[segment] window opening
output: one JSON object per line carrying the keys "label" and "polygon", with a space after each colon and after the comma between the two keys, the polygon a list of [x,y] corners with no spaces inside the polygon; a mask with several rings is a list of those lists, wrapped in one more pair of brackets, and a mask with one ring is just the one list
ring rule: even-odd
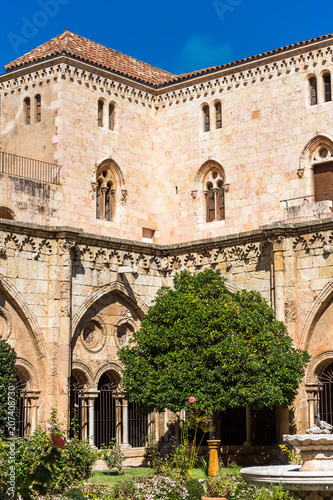
{"label": "window opening", "polygon": [[324,98],[325,102],[328,102],[332,100],[331,93],[331,76],[329,73],[325,73],[323,77],[324,87]]}
{"label": "window opening", "polygon": [[206,132],[210,130],[210,122],[209,107],[210,106],[206,105],[203,107],[204,123],[204,131]]}
{"label": "window opening", "polygon": [[35,119],[36,123],[37,123],[41,122],[41,97],[39,94],[35,96]]}
{"label": "window opening", "polygon": [[221,103],[219,102],[215,104],[216,116],[216,129],[218,129],[222,128],[222,114]]}
{"label": "window opening", "polygon": [[115,106],[113,104],[109,104],[109,130],[114,130],[114,118]]}
{"label": "window opening", "polygon": [[28,97],[24,99],[24,114],[25,124],[28,125],[31,123],[31,111],[30,98]]}
{"label": "window opening", "polygon": [[309,79],[310,89],[310,102],[311,106],[317,104],[317,81],[316,77],[312,77]]}
{"label": "window opening", "polygon": [[99,127],[103,127],[103,108],[104,104],[102,100],[99,100],[98,103],[98,125]]}
{"label": "window opening", "polygon": [[114,193],[113,186],[112,175],[109,169],[104,169],[97,174],[96,204],[96,218],[105,220],[110,221],[112,220],[112,204]]}

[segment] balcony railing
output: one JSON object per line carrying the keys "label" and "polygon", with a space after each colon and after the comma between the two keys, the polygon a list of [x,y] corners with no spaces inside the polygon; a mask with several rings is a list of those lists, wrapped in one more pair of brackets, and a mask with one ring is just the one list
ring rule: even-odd
{"label": "balcony railing", "polygon": [[57,165],[42,161],[3,152],[0,151],[0,173],[11,175],[17,177],[48,183],[60,185],[60,171],[61,167]]}

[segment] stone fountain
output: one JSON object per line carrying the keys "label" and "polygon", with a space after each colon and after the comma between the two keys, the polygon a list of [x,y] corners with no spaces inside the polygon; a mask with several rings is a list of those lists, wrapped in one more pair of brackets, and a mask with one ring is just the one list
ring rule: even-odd
{"label": "stone fountain", "polygon": [[267,487],[273,484],[277,485],[282,483],[284,488],[292,493],[295,498],[303,500],[321,500],[326,499],[333,500],[333,426],[321,420],[318,425],[313,426],[302,435],[283,435],[284,441],[290,444],[299,450],[302,461],[302,466],[294,465],[249,467],[241,469],[241,475],[246,482],[254,484],[261,487]]}

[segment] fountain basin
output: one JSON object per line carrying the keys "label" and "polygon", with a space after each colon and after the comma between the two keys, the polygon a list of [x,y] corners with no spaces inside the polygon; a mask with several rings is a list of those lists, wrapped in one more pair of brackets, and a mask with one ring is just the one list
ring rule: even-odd
{"label": "fountain basin", "polygon": [[284,489],[299,493],[304,492],[333,492],[333,471],[306,471],[300,470],[302,466],[288,465],[284,465],[282,466],[267,466],[249,467],[241,469],[240,473],[245,481],[260,487],[269,487],[271,484],[278,485],[282,482]]}

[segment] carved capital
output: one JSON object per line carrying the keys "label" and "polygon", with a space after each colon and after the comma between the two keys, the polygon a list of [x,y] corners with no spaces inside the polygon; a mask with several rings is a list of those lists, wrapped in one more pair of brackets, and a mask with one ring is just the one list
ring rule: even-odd
{"label": "carved capital", "polygon": [[298,177],[301,178],[303,177],[304,173],[304,168],[298,168],[297,173]]}
{"label": "carved capital", "polygon": [[230,186],[230,184],[224,184],[223,187],[224,192],[229,192]]}
{"label": "carved capital", "polygon": [[192,198],[195,199],[197,198],[198,192],[197,190],[192,190],[191,193]]}

